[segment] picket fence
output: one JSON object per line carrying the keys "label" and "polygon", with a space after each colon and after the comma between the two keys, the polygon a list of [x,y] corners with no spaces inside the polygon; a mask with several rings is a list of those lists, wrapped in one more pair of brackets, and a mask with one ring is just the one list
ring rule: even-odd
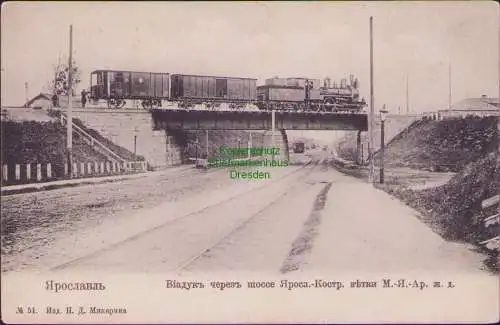
{"label": "picket fence", "polygon": [[[1,181],[2,185],[28,184],[31,183],[53,181],[68,178],[68,164],[64,164],[64,174],[55,172],[54,164],[50,163],[34,163],[32,164],[3,164],[1,171]],[[126,173],[139,172],[147,172],[147,163],[144,161],[139,161],[113,162],[107,161],[104,162],[73,163],[72,173],[73,178],[93,177],[117,175]]]}

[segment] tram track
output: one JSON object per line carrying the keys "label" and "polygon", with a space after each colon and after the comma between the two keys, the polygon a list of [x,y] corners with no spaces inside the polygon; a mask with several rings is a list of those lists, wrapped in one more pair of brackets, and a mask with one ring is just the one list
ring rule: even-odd
{"label": "tram track", "polygon": [[[198,261],[204,258],[206,254],[226,241],[230,237],[242,230],[246,226],[277,204],[281,202],[288,194],[296,190],[300,186],[303,184],[299,183],[295,183],[293,186],[288,188],[283,192],[279,196],[245,219],[244,219],[224,235],[202,249],[197,253],[191,256],[184,261],[176,268],[175,272],[180,275],[192,265]],[[320,160],[312,161],[309,165],[313,165],[311,169],[307,169],[307,173],[299,175],[303,177],[307,176],[315,171],[318,167],[322,166]]]}
{"label": "tram track", "polygon": [[[51,271],[61,271],[99,258],[107,253],[120,249],[124,246],[143,239],[149,235],[170,227],[197,216],[208,214],[214,209],[216,209],[233,200],[239,199],[252,193],[257,193],[262,191],[271,186],[276,186],[295,177],[300,177],[305,168],[311,173],[313,169],[306,168],[312,165],[317,166],[320,162],[317,160],[309,159],[305,164],[275,180],[272,184],[264,184],[257,186],[223,199],[222,201],[216,202],[187,213],[182,214],[160,224],[108,245],[95,251],[50,268]],[[202,255],[208,248],[205,246],[198,254],[190,255],[189,259],[185,259],[175,268],[177,269],[183,265],[188,266],[190,260],[197,260],[196,255]],[[239,228],[245,226],[243,221],[235,228]],[[218,240],[215,244],[207,245],[210,246],[217,245],[223,238]],[[251,215],[252,219],[259,213]],[[286,191],[279,196],[286,195]],[[231,233],[237,230],[233,229]]]}

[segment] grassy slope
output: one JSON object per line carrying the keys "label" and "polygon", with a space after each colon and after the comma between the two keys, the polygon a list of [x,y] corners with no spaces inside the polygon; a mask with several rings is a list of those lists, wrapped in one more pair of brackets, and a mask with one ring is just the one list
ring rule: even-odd
{"label": "grassy slope", "polygon": [[421,168],[456,172],[461,170],[469,163],[483,157],[494,149],[498,147],[497,119],[493,117],[485,118],[475,118],[471,118],[436,121],[430,121],[410,130],[408,136],[393,142],[386,147],[384,161],[388,167],[405,166],[415,168]]}
{"label": "grassy slope", "polygon": [[[399,167],[403,166],[420,169],[430,169],[440,171],[459,171],[467,164],[485,155],[498,145],[497,118],[493,117],[483,118],[469,117],[464,119],[454,119],[439,121],[421,121],[414,127],[410,128],[407,135],[395,138],[392,142],[388,144],[385,151],[384,162],[387,167]],[[350,133],[338,142],[337,151],[341,158],[354,161],[356,156],[356,137],[355,133]],[[366,143],[366,131],[362,135],[362,141]],[[379,155],[375,155],[376,164],[378,164]]]}
{"label": "grassy slope", "polygon": [[[398,184],[376,185],[399,198],[407,204],[420,212],[426,222],[446,239],[477,244],[500,233],[500,226],[484,228],[482,221],[481,201],[500,193],[500,165],[498,124],[498,118],[470,118],[439,121],[429,121],[410,131],[408,135],[391,143],[386,150],[386,166],[406,166],[422,169],[447,170],[458,172],[446,185],[418,191],[407,188],[404,179]],[[345,155],[353,155],[355,151],[349,146],[349,138],[345,138],[339,145]],[[491,269],[498,271],[498,259],[497,254],[489,252],[491,256],[486,262]],[[339,167],[343,172],[359,177],[366,177],[366,170],[362,168],[358,170],[349,170]],[[490,216],[493,211],[486,211]]]}
{"label": "grassy slope", "polygon": [[[66,129],[58,123],[52,122],[40,122],[30,121],[20,122],[2,121],[2,164],[52,163],[56,177],[62,177],[64,170],[64,165],[66,154]],[[77,136],[73,136],[73,158],[75,162],[99,162],[108,160],[104,156],[96,152]]]}

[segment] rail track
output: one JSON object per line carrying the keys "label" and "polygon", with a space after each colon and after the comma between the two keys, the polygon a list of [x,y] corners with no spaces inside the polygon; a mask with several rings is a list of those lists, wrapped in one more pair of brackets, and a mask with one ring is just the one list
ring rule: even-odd
{"label": "rail track", "polygon": [[[188,219],[192,218],[228,203],[234,199],[238,199],[251,193],[254,193],[265,190],[269,184],[263,184],[263,185],[244,191],[228,198],[174,218],[154,227],[147,229],[127,238],[106,246],[91,253],[87,254],[50,268],[50,271],[61,271],[91,260],[113,250],[117,249],[126,244],[128,244],[143,238],[148,235],[174,225]],[[226,238],[246,225],[258,215],[275,204],[292,189],[290,188],[283,192],[275,199],[257,212],[240,222],[227,233],[217,239],[216,241],[204,246],[198,253],[191,255],[176,266],[174,270],[180,272],[184,270],[193,263],[203,257],[203,254],[219,244]],[[305,164],[282,176],[275,180],[271,186],[275,186],[292,178],[299,178],[308,174],[314,171],[324,159],[309,159]]]}
{"label": "rail track", "polygon": [[[293,186],[288,188],[272,201],[245,219],[240,222],[234,227],[224,235],[220,237],[197,253],[184,260],[175,270],[175,271],[179,276],[193,264],[199,260],[204,258],[205,254],[212,250],[221,244],[227,239],[237,232],[241,230],[259,216],[272,207],[278,203],[289,193],[293,191],[300,186],[300,183],[295,183]],[[314,171],[321,165],[322,159],[313,161],[312,159],[308,166],[313,164],[313,168],[307,170],[305,174],[301,174],[300,176],[306,176],[310,174]]]}

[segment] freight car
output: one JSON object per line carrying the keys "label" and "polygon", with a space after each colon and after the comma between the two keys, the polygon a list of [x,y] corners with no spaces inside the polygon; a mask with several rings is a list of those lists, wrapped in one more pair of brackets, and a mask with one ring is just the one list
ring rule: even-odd
{"label": "freight car", "polygon": [[214,102],[251,103],[256,101],[256,79],[246,78],[189,75],[162,73],[138,72],[107,70],[96,70],[91,73],[91,86],[90,99],[95,100],[106,100],[109,107],[119,108],[125,106],[125,99],[142,100],[143,108],[151,108],[155,106],[161,106],[163,100],[179,102],[181,107],[189,106],[193,103],[209,103]]}
{"label": "freight car", "polygon": [[173,74],[171,77],[171,100],[180,102],[187,106],[191,102],[202,102],[206,103],[227,102],[235,103],[242,102],[247,103],[256,101],[256,85],[257,79],[245,78],[207,76],[191,75]]}
{"label": "freight car", "polygon": [[96,70],[91,73],[90,97],[93,101],[102,99],[106,100],[109,107],[114,107],[119,108],[124,106],[127,99],[142,100],[142,107],[148,108],[154,105],[161,106],[161,100],[168,100],[170,97],[170,79],[168,73],[137,72],[129,71],[101,70]]}
{"label": "freight car", "polygon": [[124,106],[126,100],[141,100],[143,108],[162,107],[162,100],[177,102],[180,107],[189,107],[195,104],[204,104],[208,107],[217,106],[221,103],[228,103],[231,108],[242,107],[246,104],[256,104],[261,109],[331,111],[360,111],[366,104],[363,100],[359,100],[358,81],[352,75],[349,86],[346,79],[342,80],[339,87],[334,83],[332,88],[329,78],[325,80],[322,88],[319,79],[298,78],[276,78],[266,79],[266,85],[256,87],[257,80],[251,78],[223,77],[161,73],[108,70],[96,70],[91,73],[91,84],[90,99],[94,101],[101,100],[106,100],[109,107],[119,108]]}

